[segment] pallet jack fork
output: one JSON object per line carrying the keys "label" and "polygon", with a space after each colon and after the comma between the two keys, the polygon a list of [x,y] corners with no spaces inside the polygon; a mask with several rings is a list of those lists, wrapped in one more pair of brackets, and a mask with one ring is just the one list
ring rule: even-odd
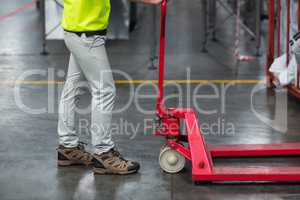
{"label": "pallet jack fork", "polygon": [[[163,0],[161,7],[161,19],[160,42],[158,87],[159,89],[156,108],[158,120],[155,135],[162,136],[167,139],[165,147],[161,149],[159,160],[160,165],[163,170],[169,173],[177,173],[185,166],[185,160],[190,160],[192,164],[192,180],[198,183],[201,182],[220,181],[224,182],[231,181],[258,181],[291,182],[300,181],[300,167],[293,167],[289,166],[283,167],[271,167],[261,166],[251,167],[225,166],[227,167],[214,166],[213,159],[219,157],[225,158],[244,157],[263,157],[300,155],[300,143],[280,144],[266,144],[262,145],[258,144],[246,145],[247,144],[233,145],[216,145],[206,144],[202,133],[199,127],[197,118],[193,109],[164,108],[163,97],[164,72],[165,36],[165,30],[167,6],[166,0]],[[184,122],[186,131],[186,135],[182,135],[180,131],[180,121]],[[185,141],[189,145],[182,145]]]}

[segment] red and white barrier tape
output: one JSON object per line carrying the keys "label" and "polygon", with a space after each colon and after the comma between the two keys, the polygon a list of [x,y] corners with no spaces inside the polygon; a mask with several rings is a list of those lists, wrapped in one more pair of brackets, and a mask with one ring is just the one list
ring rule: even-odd
{"label": "red and white barrier tape", "polygon": [[24,6],[19,7],[12,11],[6,14],[0,16],[0,22],[10,17],[12,17],[27,10],[28,9],[29,9],[35,6],[35,5],[37,1],[38,0],[33,0],[32,2],[22,5]]}

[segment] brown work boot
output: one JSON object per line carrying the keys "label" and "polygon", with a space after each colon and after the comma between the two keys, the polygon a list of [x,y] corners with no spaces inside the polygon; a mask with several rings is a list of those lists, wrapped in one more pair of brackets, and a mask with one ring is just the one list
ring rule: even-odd
{"label": "brown work boot", "polygon": [[123,175],[135,173],[139,170],[140,166],[139,163],[131,161],[126,160],[121,156],[119,152],[113,149],[105,153],[103,153],[99,155],[95,154],[93,155],[94,159],[93,160],[94,166],[93,170],[95,174],[116,174]]}
{"label": "brown work boot", "polygon": [[58,166],[62,166],[81,165],[85,165],[87,166],[93,164],[92,159],[93,161],[93,156],[88,152],[86,152],[83,144],[82,143],[78,143],[80,144],[76,147],[72,148],[67,148],[61,145],[57,148],[58,158],[58,162],[57,160]]}

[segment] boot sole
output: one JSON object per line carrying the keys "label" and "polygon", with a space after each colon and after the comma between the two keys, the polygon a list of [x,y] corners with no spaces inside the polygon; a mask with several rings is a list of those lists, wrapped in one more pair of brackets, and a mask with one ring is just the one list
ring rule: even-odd
{"label": "boot sole", "polygon": [[85,164],[80,162],[68,160],[58,160],[57,163],[58,166],[61,167],[73,166],[78,165],[89,166]]}
{"label": "boot sole", "polygon": [[93,170],[94,174],[101,175],[106,175],[104,174],[109,175],[109,174],[112,175],[125,175],[137,173],[138,170],[125,171],[119,172],[121,171],[114,171],[107,169],[93,168]]}

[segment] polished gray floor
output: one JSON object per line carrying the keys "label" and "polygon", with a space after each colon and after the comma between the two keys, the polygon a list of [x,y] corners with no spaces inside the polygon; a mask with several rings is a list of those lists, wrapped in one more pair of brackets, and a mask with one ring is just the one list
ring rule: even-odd
{"label": "polished gray floor", "polygon": [[[154,117],[153,113],[142,113],[137,105],[146,110],[154,110],[155,99],[139,99],[139,104],[132,102],[127,109],[114,115],[115,124],[126,122],[137,128],[137,134],[130,130],[122,129],[113,134],[119,150],[127,157],[142,162],[139,174],[126,176],[94,176],[90,169],[77,167],[65,168],[57,168],[56,162],[57,132],[57,104],[62,85],[60,82],[54,82],[48,85],[37,80],[46,80],[49,74],[55,81],[63,81],[62,72],[66,72],[68,54],[62,41],[49,41],[47,46],[50,54],[46,56],[40,55],[41,47],[41,31],[38,10],[31,9],[0,21],[1,32],[0,43],[0,108],[1,112],[0,125],[0,199],[113,199],[163,199],[244,200],[295,200],[300,198],[300,184],[216,184],[195,186],[191,179],[190,164],[181,174],[171,175],[162,172],[157,161],[160,148],[164,143],[163,139],[152,135],[151,121]],[[270,91],[263,88],[254,94],[252,103],[251,96],[256,84],[240,84],[230,85],[215,84],[214,91],[210,84],[197,89],[198,93],[211,95],[218,91],[219,95],[213,99],[203,96],[194,102],[187,97],[200,86],[194,83],[189,87],[185,84],[165,86],[167,94],[184,94],[182,99],[173,96],[165,102],[171,106],[197,106],[203,110],[216,110],[212,114],[199,113],[199,120],[203,126],[207,143],[250,143],[295,142],[300,141],[299,125],[300,109],[299,101],[289,96],[286,107],[283,102],[285,96],[282,91]],[[220,29],[217,42],[209,41],[207,54],[201,53],[201,7],[200,0],[183,1],[173,0],[170,4],[167,30],[167,64],[166,79],[181,80],[189,76],[194,80],[232,80],[236,79],[249,80],[259,80],[264,78],[264,54],[258,60],[250,63],[237,63],[233,57],[233,21],[226,22]],[[149,70],[152,40],[157,35],[152,32],[152,7],[145,7],[144,13],[140,17],[140,22],[133,32],[129,41],[108,41],[107,48],[113,69],[124,71],[135,80],[150,80],[156,78],[156,71]],[[265,124],[258,116],[271,118],[280,115],[287,117],[287,131],[283,133]],[[267,165],[299,164],[299,158],[290,158],[287,162],[281,158],[268,160],[264,159],[248,159],[243,162],[244,165],[253,165],[254,161]],[[125,106],[129,99],[130,89],[129,84],[117,84],[117,96],[116,109]],[[1,0],[0,16],[28,2],[28,0]],[[27,82],[13,86],[9,81],[20,79],[20,75],[31,70],[38,70],[43,74],[26,77]],[[139,84],[134,84],[133,89],[140,94],[154,94],[155,90],[150,85],[139,88]],[[242,50],[254,54],[254,44],[248,38],[243,36]],[[46,108],[41,114],[28,113],[24,106],[35,109]],[[82,131],[82,140],[89,143],[89,133]],[[88,95],[82,98],[82,106],[86,106],[90,97]],[[226,87],[225,100],[222,104],[222,87]],[[242,165],[242,160],[229,160],[236,165]],[[115,74],[115,80],[125,79],[119,74]],[[216,163],[228,165],[228,161],[220,160]],[[88,115],[81,115],[79,120],[88,118]],[[211,131],[207,131],[207,126],[213,127]],[[234,128],[226,132],[229,125]],[[276,105],[282,105],[275,112]],[[22,108],[18,98],[24,104]],[[220,11],[221,17],[226,14]],[[251,109],[252,104],[256,113]]]}

